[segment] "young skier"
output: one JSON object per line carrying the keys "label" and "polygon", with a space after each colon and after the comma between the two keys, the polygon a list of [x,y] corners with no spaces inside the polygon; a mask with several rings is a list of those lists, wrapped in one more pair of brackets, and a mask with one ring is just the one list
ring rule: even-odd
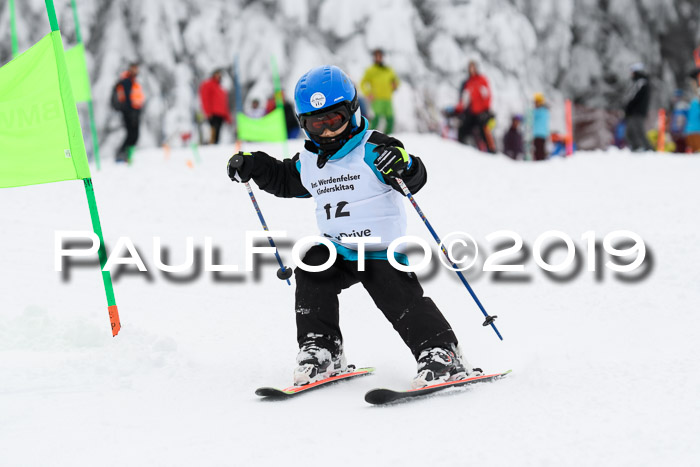
{"label": "young skier", "polygon": [[[333,266],[322,272],[308,272],[296,267],[294,272],[296,279],[295,310],[299,349],[294,377],[294,385],[304,385],[344,372],[347,368],[339,322],[338,294],[344,289],[360,282],[412,352],[418,363],[418,373],[411,383],[414,388],[480,374],[481,370],[472,368],[461,355],[456,337],[449,324],[431,299],[425,296],[415,274],[398,271],[387,261],[387,248],[391,241],[405,234],[406,224],[403,196],[394,177],[401,177],[413,194],[425,185],[427,178],[425,166],[419,158],[408,154],[399,140],[369,129],[367,119],[355,117],[359,107],[357,90],[346,74],[336,66],[323,66],[312,69],[300,78],[295,89],[296,112],[302,128],[308,137],[303,151],[292,158],[280,161],[262,152],[238,153],[244,161],[238,168],[229,162],[228,175],[232,180],[246,182],[251,179],[263,190],[276,196],[287,198],[312,196],[315,200],[317,224],[323,235],[333,242],[338,254]],[[366,244],[365,271],[358,271],[356,243],[342,243],[341,239],[354,231],[381,238],[381,244]],[[323,244],[310,247],[303,260],[306,265],[323,265],[329,258],[329,251]],[[396,261],[407,265],[406,255],[396,253]]]}

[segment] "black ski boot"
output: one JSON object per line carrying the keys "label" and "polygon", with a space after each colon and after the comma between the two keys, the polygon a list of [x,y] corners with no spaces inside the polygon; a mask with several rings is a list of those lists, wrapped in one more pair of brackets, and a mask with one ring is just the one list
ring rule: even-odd
{"label": "black ski boot", "polygon": [[443,347],[434,347],[425,349],[421,351],[418,357],[418,369],[416,377],[412,380],[411,387],[415,389],[421,388],[443,382],[454,381],[464,379],[482,374],[481,369],[477,368],[471,369],[471,365],[462,356],[459,348],[453,345]]}
{"label": "black ski boot", "polygon": [[[330,339],[325,336],[309,334],[300,348],[297,358],[298,367],[294,370],[294,385],[300,386],[319,381],[344,372],[347,370],[347,363],[343,350],[342,343],[336,339]],[[331,342],[335,345],[327,345]]]}

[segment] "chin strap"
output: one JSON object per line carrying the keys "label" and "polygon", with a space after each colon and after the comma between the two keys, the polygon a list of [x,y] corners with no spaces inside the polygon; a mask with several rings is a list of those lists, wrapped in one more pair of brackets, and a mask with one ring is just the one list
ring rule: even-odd
{"label": "chin strap", "polygon": [[[323,168],[328,160],[339,150],[354,136],[360,132],[363,129],[364,121],[362,125],[348,126],[344,132],[332,139],[328,138],[317,137],[313,139],[314,143],[318,146],[319,150],[317,160],[317,166],[319,169]],[[354,117],[352,122],[354,124]]]}
{"label": "chin strap", "polygon": [[317,168],[322,169],[325,165],[329,157],[329,156],[321,152],[320,151],[317,157]]}
{"label": "chin strap", "polygon": [[326,143],[319,143],[319,150],[317,158],[317,167],[321,169],[325,166],[326,162],[347,142],[349,138],[345,135],[341,135],[342,139],[341,139]]}

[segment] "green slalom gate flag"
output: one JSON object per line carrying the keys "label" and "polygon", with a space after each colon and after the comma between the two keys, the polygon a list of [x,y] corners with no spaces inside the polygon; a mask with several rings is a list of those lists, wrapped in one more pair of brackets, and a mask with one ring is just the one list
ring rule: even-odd
{"label": "green slalom gate flag", "polygon": [[74,99],[76,103],[87,102],[92,100],[89,78],[86,61],[84,44],[80,43],[65,52],[65,57],[73,93]]}
{"label": "green slalom gate flag", "polygon": [[246,141],[263,142],[279,142],[287,140],[287,131],[285,121],[283,108],[277,108],[261,118],[252,118],[247,116],[241,112],[237,112],[237,131],[238,139]]}
{"label": "green slalom gate flag", "polygon": [[63,50],[59,31],[53,31],[28,50],[0,69],[0,188],[20,186],[60,181],[91,178],[79,121],[65,64],[59,66],[56,49]]}
{"label": "green slalom gate flag", "polygon": [[[93,229],[100,241],[98,252],[101,268],[105,265],[107,258],[88,162],[61,37],[52,0],[45,0],[52,32],[46,36],[28,50],[0,69],[0,188],[21,186],[69,180],[82,180],[86,194]],[[113,337],[117,335],[121,326],[110,274],[103,270],[102,275]]]}

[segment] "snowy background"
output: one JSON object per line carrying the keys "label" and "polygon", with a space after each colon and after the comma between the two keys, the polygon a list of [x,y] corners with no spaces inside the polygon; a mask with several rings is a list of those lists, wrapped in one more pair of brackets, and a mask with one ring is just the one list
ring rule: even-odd
{"label": "snowy background", "polygon": [[[218,280],[210,272],[165,275],[154,268],[152,236],[161,235],[172,265],[185,261],[185,238],[190,235],[199,249],[208,235],[221,250],[220,263],[244,265],[243,231],[260,227],[244,186],[229,182],[224,167],[233,147],[202,148],[202,163],[189,169],[190,151],[173,150],[168,160],[160,149],[138,151],[133,167],[106,164],[93,177],[108,247],[125,235],[133,240],[151,273],[139,273],[132,267],[114,277],[123,330],[112,339],[98,268],[72,267],[66,283],[54,269],[54,230],[90,230],[88,210],[80,181],[0,190],[0,374],[0,465],[71,465],[332,465],[626,466],[697,466],[700,428],[700,344],[697,201],[700,197],[697,158],[667,154],[579,153],[569,159],[527,164],[487,155],[432,135],[398,134],[412,152],[422,155],[430,173],[428,185],[415,197],[440,235],[459,230],[470,232],[487,252],[493,249],[484,236],[501,228],[516,231],[531,248],[538,235],[555,228],[573,237],[583,269],[562,283],[543,275],[529,254],[524,258],[526,282],[496,282],[492,273],[472,278],[472,285],[490,313],[497,315],[504,342],[481,324],[482,316],[455,275],[440,267],[434,278],[423,277],[423,286],[452,324],[470,362],[489,371],[514,370],[505,381],[475,386],[464,392],[391,407],[370,407],[362,398],[373,387],[407,388],[416,368],[412,356],[360,286],[341,294],[341,320],[349,361],[361,366],[377,366],[375,374],[285,402],[263,402],[253,394],[257,386],[289,386],[296,354],[292,287],[275,278],[276,265],[268,263],[256,274],[226,274]],[[617,228],[633,230],[643,238],[650,252],[648,276],[630,283],[603,266],[600,275],[586,271],[584,233],[593,229],[598,239]],[[253,188],[271,229],[286,229],[293,240],[316,232],[312,201],[275,199]],[[410,234],[433,240],[407,201]],[[279,145],[244,146],[279,154]],[[290,245],[282,245],[283,258],[290,262]]]}
{"label": "snowy background", "polygon": [[[196,93],[199,83],[219,66],[229,71],[223,84],[231,89],[234,57],[238,55],[243,93],[248,104],[255,97],[266,100],[272,93],[271,56],[277,59],[285,92],[291,97],[296,79],[313,66],[329,63],[340,65],[358,82],[371,62],[370,50],[380,46],[386,50],[386,62],[395,68],[403,82],[396,95],[397,131],[425,131],[438,127],[441,107],[454,105],[470,59],[477,59],[492,84],[500,134],[507,127],[511,114],[524,112],[534,92],[545,92],[553,107],[553,131],[563,132],[563,100],[568,97],[584,107],[617,109],[629,78],[629,65],[639,61],[647,63],[655,89],[654,105],[666,105],[673,90],[683,85],[683,76],[692,67],[692,51],[700,41],[700,0],[412,0],[257,0],[78,0],[83,39],[86,44],[100,137],[107,158],[122,137],[120,118],[108,107],[109,95],[119,73],[132,59],[142,63],[142,80],[148,100],[140,145],[145,148],[175,143],[181,133],[193,130],[193,117],[199,105]],[[20,51],[26,49],[49,30],[42,0],[16,1]],[[75,43],[74,25],[69,0],[55,0],[66,48]],[[10,59],[8,2],[0,3],[0,64]]]}
{"label": "snowy background", "polygon": [[[545,90],[557,109],[565,96],[591,107],[616,107],[632,61],[645,60],[653,74],[657,99],[680,84],[698,37],[699,1],[543,1],[251,1],[81,0],[79,6],[104,154],[102,171],[92,169],[106,243],[112,248],[121,235],[132,238],[151,273],[128,268],[113,275],[123,328],[118,337],[111,337],[101,278],[95,265],[70,268],[66,276],[54,271],[54,231],[92,229],[80,181],[0,190],[0,465],[358,465],[695,466],[700,458],[700,378],[693,370],[700,365],[698,243],[698,158],[622,151],[578,152],[573,158],[530,164],[487,155],[424,132],[441,106],[453,104],[469,58],[480,60],[494,87],[500,122],[524,109],[533,91]],[[238,54],[246,97],[264,98],[271,92],[270,57],[275,55],[288,93],[301,73],[318,63],[337,62],[358,81],[376,46],[382,46],[404,82],[397,95],[398,137],[428,165],[429,183],[416,197],[439,234],[466,230],[489,252],[488,234],[505,228],[519,233],[530,248],[541,233],[555,228],[572,236],[584,267],[557,281],[536,268],[531,254],[524,255],[525,279],[498,281],[493,274],[473,274],[471,282],[505,338],[502,343],[481,322],[481,315],[456,277],[442,268],[422,279],[425,289],[451,322],[471,363],[488,371],[514,370],[507,380],[395,407],[369,407],[362,398],[373,387],[405,388],[415,372],[415,361],[361,287],[341,294],[341,319],[349,361],[361,366],[376,366],[376,374],[281,403],[261,402],[253,393],[258,386],[289,386],[296,353],[292,288],[275,278],[276,265],[267,262],[256,274],[163,274],[154,267],[152,238],[159,235],[173,265],[183,261],[187,235],[202,249],[205,235],[213,237],[222,263],[244,265],[243,233],[260,225],[244,188],[230,182],[223,171],[234,146],[200,147],[201,164],[184,148],[167,153],[156,146],[191,129],[198,83],[216,67],[230,67]],[[142,61],[142,78],[149,100],[134,166],[113,165],[109,151],[122,137],[119,119],[108,108],[108,96],[118,71],[134,58]],[[602,269],[586,272],[584,232],[595,231],[597,239],[619,228],[637,232],[648,245],[647,273],[637,280]],[[312,200],[277,200],[254,189],[271,229],[286,229],[293,240],[316,232]],[[41,0],[16,1],[21,51],[49,31]],[[0,11],[0,63],[10,59],[8,4],[2,1]],[[69,1],[56,1],[66,47],[75,42]],[[409,233],[433,241],[408,203]],[[279,145],[244,146],[283,156]],[[291,244],[280,242],[282,255],[289,263]],[[288,154],[300,149],[300,140],[289,142]]]}

